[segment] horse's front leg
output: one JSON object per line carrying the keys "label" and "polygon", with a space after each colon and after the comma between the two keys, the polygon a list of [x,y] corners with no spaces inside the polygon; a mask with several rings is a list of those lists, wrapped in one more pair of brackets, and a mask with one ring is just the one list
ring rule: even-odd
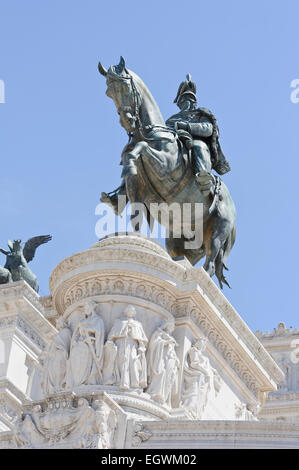
{"label": "horse's front leg", "polygon": [[144,151],[148,146],[147,142],[143,141],[137,143],[133,149],[129,152],[124,154],[124,166],[121,177],[125,177],[138,174],[137,173],[137,171],[136,162],[139,157]]}

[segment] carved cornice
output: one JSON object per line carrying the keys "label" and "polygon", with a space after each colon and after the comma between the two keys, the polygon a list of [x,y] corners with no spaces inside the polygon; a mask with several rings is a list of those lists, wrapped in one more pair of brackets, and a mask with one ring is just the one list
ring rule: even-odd
{"label": "carved cornice", "polygon": [[45,350],[46,346],[45,342],[37,332],[32,328],[28,324],[25,320],[19,317],[17,319],[16,326],[24,333],[26,337],[42,350]]}
{"label": "carved cornice", "polygon": [[[266,349],[261,348],[261,344],[254,333],[250,329],[230,303],[207,274],[202,268],[193,268],[193,278],[198,280],[199,284],[203,290],[204,295],[208,297],[211,307],[215,307],[230,325],[232,325],[234,330],[249,350],[256,360],[257,359],[274,379],[277,384],[282,381],[285,376]],[[203,298],[199,291],[195,293],[195,298],[198,299]]]}
{"label": "carved cornice", "polygon": [[[121,237],[116,237],[116,239],[111,239],[102,246],[100,241],[96,246],[98,248],[93,248],[86,251],[75,254],[59,263],[52,273],[50,280],[50,289],[53,295],[62,279],[71,272],[83,267],[86,272],[87,265],[94,266],[100,263],[111,263],[116,262],[119,267],[124,263],[130,263],[133,265],[145,266],[148,268],[152,268],[165,274],[169,274],[175,279],[179,278],[182,279],[186,269],[179,264],[172,261],[162,248],[157,246],[153,242],[143,239],[137,238],[138,242],[137,244],[133,237],[129,237],[131,246],[131,238],[133,239],[132,246],[128,247],[128,237],[123,237],[124,240],[120,240]],[[153,245],[156,250],[151,250]],[[147,249],[142,250],[143,246]]]}
{"label": "carved cornice", "polygon": [[224,340],[223,335],[220,328],[215,327],[209,319],[208,315],[206,315],[197,308],[195,306],[190,312],[190,317],[194,322],[205,334],[205,335],[215,348],[223,357],[246,385],[251,392],[257,397],[258,396],[259,386],[256,377],[241,356]]}
{"label": "carved cornice", "polygon": [[171,415],[167,409],[157,403],[152,399],[150,397],[146,398],[131,394],[115,392],[112,391],[110,392],[107,391],[107,394],[121,406],[127,407],[133,409],[137,409],[141,411],[152,415],[164,420],[169,420],[171,417]]}
{"label": "carved cornice", "polygon": [[146,238],[141,235],[138,235],[134,233],[128,233],[123,235],[120,234],[116,236],[114,235],[110,235],[100,240],[91,247],[91,249],[117,246],[118,247],[122,246],[125,247],[130,247],[131,250],[133,246],[136,248],[140,249],[144,252],[145,251],[155,253],[167,259],[171,259],[168,254],[160,244],[153,239]]}
{"label": "carved cornice", "polygon": [[18,315],[10,315],[5,317],[0,317],[0,330],[8,330],[14,332],[16,328],[22,332],[28,340],[30,340],[34,345],[38,347],[39,350],[44,350],[46,347],[46,343],[38,332],[27,323],[22,316]]}

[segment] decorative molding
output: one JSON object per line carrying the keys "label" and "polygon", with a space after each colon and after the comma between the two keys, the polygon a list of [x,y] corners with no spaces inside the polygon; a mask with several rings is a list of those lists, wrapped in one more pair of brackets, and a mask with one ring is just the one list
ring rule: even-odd
{"label": "decorative molding", "polygon": [[[136,394],[132,394],[122,393],[106,390],[107,394],[117,403],[121,406],[130,408],[131,409],[137,409],[141,411],[164,420],[168,420],[172,418],[169,410],[160,405],[152,399],[150,399],[150,396],[146,394],[144,397]],[[184,419],[185,417],[181,418]]]}
{"label": "decorative molding", "polygon": [[4,317],[0,317],[0,328],[6,329],[8,328],[12,328],[16,326],[17,320],[17,316],[15,315],[9,315],[11,316]]}
{"label": "decorative molding", "polygon": [[286,401],[286,402],[291,401],[298,401],[299,404],[299,391],[297,392],[286,392],[282,393],[278,392],[273,392],[268,395],[268,397],[267,402]]}
{"label": "decorative molding", "polygon": [[290,447],[299,448],[299,423],[294,423],[258,421],[199,421],[163,422],[157,422],[143,421],[139,423],[150,433],[150,446],[139,444],[142,448],[176,448],[223,448],[227,447],[240,448],[246,443],[246,448],[279,448]]}
{"label": "decorative molding", "polygon": [[212,307],[217,308],[219,312],[230,325],[232,325],[234,330],[249,350],[253,355],[273,377],[273,378],[277,384],[283,379],[283,375],[276,363],[266,349],[259,347],[261,346],[260,342],[256,336],[242,319],[238,313],[226,298],[213,281],[208,275],[203,268],[191,268],[192,277],[197,280],[203,291],[203,295],[195,291],[194,298],[199,299],[204,296],[208,298]]}
{"label": "decorative molding", "polygon": [[26,337],[36,345],[42,350],[45,350],[46,346],[46,344],[37,332],[29,325],[25,322],[23,318],[18,317],[17,320],[16,326],[24,333]]}
{"label": "decorative molding", "polygon": [[[107,262],[128,263],[142,265],[148,268],[153,268],[158,271],[169,274],[175,279],[179,279],[183,280],[183,276],[185,268],[171,260],[161,246],[159,252],[151,250],[153,243],[147,239],[142,239],[142,245],[148,248],[150,242],[150,251],[141,250],[140,240],[138,240],[138,249],[136,249],[134,237],[130,236],[130,240],[126,237],[124,246],[130,245],[130,248],[119,247],[120,237],[116,237],[116,240],[110,239],[109,246],[105,246],[101,247],[100,242],[97,248],[92,249],[75,254],[59,263],[52,273],[50,279],[50,291],[54,294],[59,284],[59,281],[67,274],[81,267],[85,268],[89,265],[95,265],[100,262]],[[115,245],[112,249],[110,245]]]}
{"label": "decorative molding", "polygon": [[42,350],[44,350],[46,346],[45,342],[37,332],[22,318],[18,315],[12,315],[5,317],[0,317],[0,329],[8,329],[17,328],[23,332],[26,337]]}
{"label": "decorative molding", "polygon": [[[158,279],[155,281],[147,276],[143,276],[142,281],[139,276],[129,275],[125,272],[118,274],[111,274],[108,272],[104,271],[94,276],[90,276],[90,272],[88,277],[81,276],[77,284],[73,278],[71,284],[66,288],[60,297],[59,307],[64,310],[74,304],[87,298],[102,295],[121,295],[135,297],[152,302],[168,310],[173,311],[176,298],[171,289],[161,285]],[[61,298],[63,294],[63,299]]]}
{"label": "decorative molding", "polygon": [[125,247],[129,245],[130,249],[134,244],[134,247],[142,250],[143,251],[147,251],[155,253],[167,259],[171,259],[170,257],[163,247],[159,243],[152,239],[146,238],[144,236],[133,233],[128,233],[124,234],[113,234],[103,238],[93,245],[90,249],[109,247],[114,247],[112,246],[121,247],[119,246]]}

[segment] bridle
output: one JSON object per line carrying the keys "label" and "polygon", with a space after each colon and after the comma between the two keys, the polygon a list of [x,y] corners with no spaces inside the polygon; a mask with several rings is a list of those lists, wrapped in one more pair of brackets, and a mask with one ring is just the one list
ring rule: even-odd
{"label": "bridle", "polygon": [[[140,117],[140,112],[139,112],[142,101],[142,98],[139,91],[136,86],[133,76],[127,71],[127,76],[121,76],[112,71],[112,73],[118,80],[125,81],[129,80],[133,96],[133,111],[132,118],[136,123],[136,132],[127,132],[130,140],[135,134],[137,132],[139,132],[142,138],[146,141],[151,141],[164,140],[173,141],[173,138],[158,136],[160,137],[149,137],[143,133],[164,132],[173,134],[174,137],[178,137],[176,131],[166,126],[155,125],[151,125],[143,126]],[[128,110],[132,111],[132,108],[129,106],[124,106],[119,108],[120,110],[124,111]]]}

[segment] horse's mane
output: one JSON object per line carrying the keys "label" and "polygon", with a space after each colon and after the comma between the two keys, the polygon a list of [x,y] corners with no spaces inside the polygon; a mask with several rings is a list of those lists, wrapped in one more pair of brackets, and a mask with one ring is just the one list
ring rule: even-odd
{"label": "horse's mane", "polygon": [[138,91],[140,93],[140,97],[142,102],[143,111],[148,115],[150,125],[151,124],[161,125],[165,126],[165,122],[160,110],[156,102],[148,88],[143,81],[137,74],[130,70],[128,70],[129,74],[132,76]]}

